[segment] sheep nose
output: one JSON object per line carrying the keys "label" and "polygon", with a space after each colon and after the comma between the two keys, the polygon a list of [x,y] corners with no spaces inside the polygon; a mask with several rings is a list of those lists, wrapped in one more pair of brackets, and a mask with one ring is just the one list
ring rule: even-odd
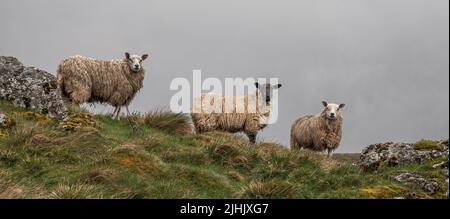
{"label": "sheep nose", "polygon": [[135,64],[137,65],[134,65],[134,68],[137,68],[135,69],[139,68],[139,65]]}
{"label": "sheep nose", "polygon": [[335,116],[335,113],[331,113],[330,116],[333,117]]}

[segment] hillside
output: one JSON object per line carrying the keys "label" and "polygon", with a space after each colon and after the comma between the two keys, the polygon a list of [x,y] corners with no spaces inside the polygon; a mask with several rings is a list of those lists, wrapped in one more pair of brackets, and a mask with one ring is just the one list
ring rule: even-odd
{"label": "hillside", "polygon": [[[449,158],[432,159],[421,164],[415,163],[397,166],[381,165],[374,171],[365,171],[356,164],[359,155],[351,154],[336,154],[330,160],[322,155],[304,151],[291,151],[275,143],[264,142],[256,145],[250,144],[246,139],[225,133],[189,134],[190,127],[186,116],[164,112],[154,112],[147,115],[135,115],[131,120],[123,119],[115,122],[105,115],[92,115],[82,110],[72,107],[69,118],[65,120],[49,118],[39,113],[31,112],[2,100],[0,106],[0,152],[0,198],[447,198],[448,187],[441,169],[432,166]],[[427,191],[423,186],[413,183],[403,183],[393,177],[405,172],[419,174],[427,181],[434,182],[438,187],[434,192]]]}

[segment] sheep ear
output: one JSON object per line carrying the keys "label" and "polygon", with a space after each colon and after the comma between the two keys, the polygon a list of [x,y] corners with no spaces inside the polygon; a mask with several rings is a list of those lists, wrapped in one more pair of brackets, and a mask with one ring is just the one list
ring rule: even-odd
{"label": "sheep ear", "polygon": [[145,54],[141,56],[142,61],[143,60],[147,59],[149,55],[147,54]]}
{"label": "sheep ear", "polygon": [[346,104],[342,103],[340,104],[339,105],[339,109],[343,108]]}
{"label": "sheep ear", "polygon": [[259,88],[259,83],[257,82],[255,82],[255,87],[258,88]]}
{"label": "sheep ear", "polygon": [[130,59],[130,54],[127,52],[125,52],[125,55],[126,59]]}
{"label": "sheep ear", "polygon": [[322,101],[323,106],[326,107],[328,106],[328,103],[326,101]]}

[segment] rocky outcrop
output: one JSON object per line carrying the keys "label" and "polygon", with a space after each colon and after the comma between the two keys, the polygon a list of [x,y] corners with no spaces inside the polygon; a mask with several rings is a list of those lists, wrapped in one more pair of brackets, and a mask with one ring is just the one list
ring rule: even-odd
{"label": "rocky outcrop", "polygon": [[436,182],[427,180],[420,175],[415,173],[403,173],[394,177],[395,180],[402,183],[410,183],[415,184],[421,188],[426,192],[431,195],[436,193],[440,188],[439,184]]}
{"label": "rocky outcrop", "polygon": [[448,157],[449,151],[448,140],[439,142],[435,142],[436,146],[422,149],[417,149],[416,144],[406,143],[395,143],[391,142],[379,144],[370,145],[362,151],[360,158],[359,165],[365,170],[376,170],[382,164],[389,166],[394,166],[415,163],[422,163],[431,159],[435,158],[444,157]]}
{"label": "rocky outcrop", "polygon": [[[443,169],[438,171],[442,174],[443,182],[436,182],[435,179],[427,179],[418,173],[408,172],[400,173],[391,177],[397,181],[404,184],[413,184],[419,187],[431,196],[447,187],[449,182],[448,175],[449,140],[439,141],[422,140],[413,144],[407,143],[395,143],[391,142],[380,144],[376,144],[370,145],[362,151],[358,165],[366,171],[374,171],[383,166],[390,166],[390,167],[409,164],[418,164],[431,165],[430,167],[437,169]],[[447,184],[447,186],[439,186]],[[435,163],[434,166],[430,164]],[[446,193],[448,197],[448,191]]]}
{"label": "rocky outcrop", "polygon": [[65,115],[67,110],[57,85],[55,76],[45,71],[32,67],[25,67],[20,61],[13,57],[0,56],[0,99],[4,99],[12,101],[15,106],[22,107],[46,114],[51,117],[61,117]]}

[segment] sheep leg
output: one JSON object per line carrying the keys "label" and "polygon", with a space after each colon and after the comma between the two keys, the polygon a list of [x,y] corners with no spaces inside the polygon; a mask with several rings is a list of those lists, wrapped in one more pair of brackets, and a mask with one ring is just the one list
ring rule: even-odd
{"label": "sheep leg", "polygon": [[119,114],[120,116],[120,110],[123,108],[119,106],[117,107],[118,109],[116,115],[114,119],[116,120],[120,120]]}
{"label": "sheep leg", "polygon": [[256,143],[256,134],[247,134],[248,137],[250,142],[254,144]]}
{"label": "sheep leg", "polygon": [[302,148],[298,146],[300,145],[298,145],[296,140],[292,137],[290,139],[290,148],[293,149],[300,149]]}
{"label": "sheep leg", "polygon": [[327,158],[330,158],[332,154],[332,149],[328,148],[327,151]]}
{"label": "sheep leg", "polygon": [[132,116],[131,115],[130,111],[129,110],[128,106],[126,106],[127,116],[128,117]]}
{"label": "sheep leg", "polygon": [[115,114],[117,113],[118,107],[115,107],[113,112],[110,114],[113,119],[114,119]]}

